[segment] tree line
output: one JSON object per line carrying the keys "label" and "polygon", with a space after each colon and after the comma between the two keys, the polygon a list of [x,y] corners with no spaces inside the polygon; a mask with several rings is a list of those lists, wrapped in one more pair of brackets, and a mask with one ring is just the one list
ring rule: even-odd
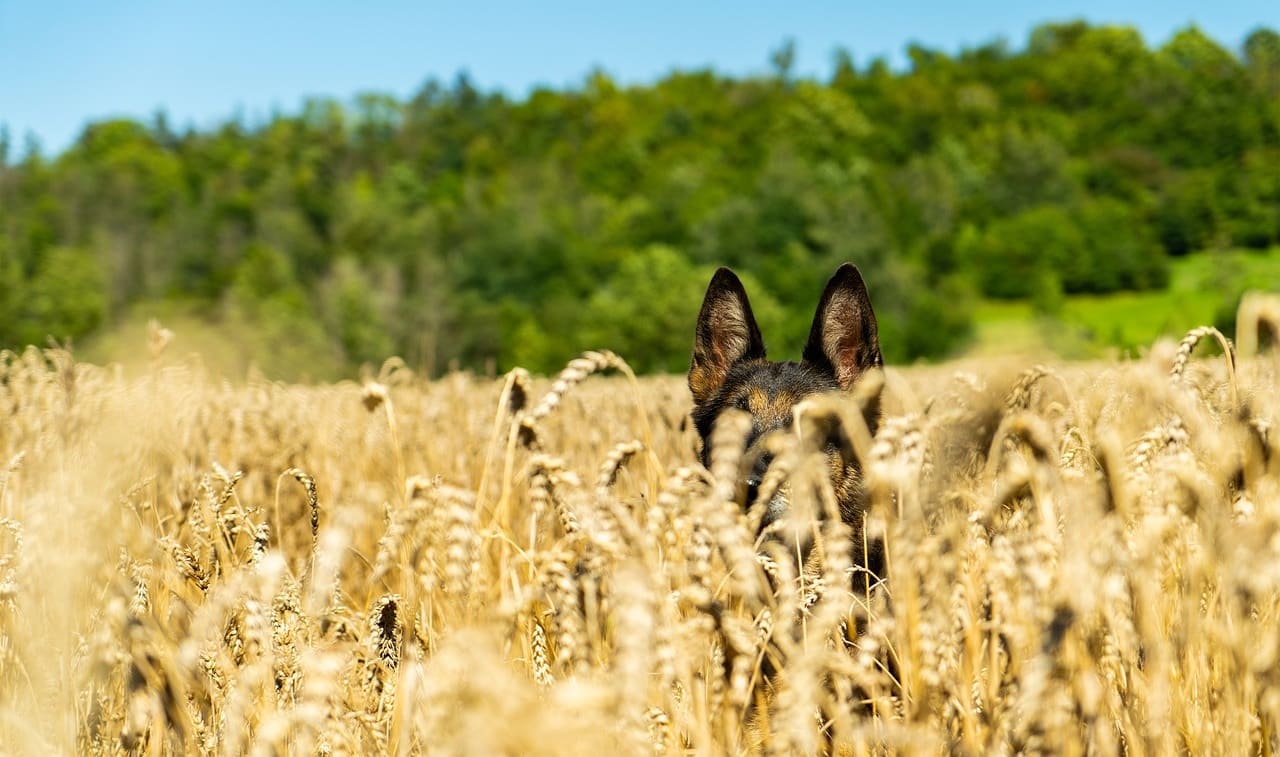
{"label": "tree line", "polygon": [[826,80],[796,77],[788,44],[775,52],[767,75],[730,77],[707,70],[675,72],[652,84],[623,87],[600,70],[568,89],[538,89],[521,98],[478,90],[464,74],[447,84],[431,79],[408,100],[367,93],[348,103],[322,98],[254,124],[236,117],[212,128],[175,130],[165,117],[91,123],[72,146],[54,157],[0,135],[0,347],[88,337],[152,302],[179,303],[222,327],[251,335],[268,374],[330,378],[397,353],[422,370],[522,366],[548,372],[582,349],[608,346],[643,371],[684,370],[701,293],[715,265],[730,265],[744,275],[760,322],[780,355],[799,349],[824,278],[846,259],[862,267],[879,314],[886,359],[895,362],[953,354],[969,339],[976,297],[1051,300],[1066,293],[1153,289],[1167,285],[1169,259],[1216,247],[1268,248],[1280,242],[1280,34],[1261,28],[1231,51],[1191,26],[1154,48],[1132,28],[1067,23],[1038,26],[1020,49],[998,41],[951,55],[914,45],[902,70],[838,52]]}

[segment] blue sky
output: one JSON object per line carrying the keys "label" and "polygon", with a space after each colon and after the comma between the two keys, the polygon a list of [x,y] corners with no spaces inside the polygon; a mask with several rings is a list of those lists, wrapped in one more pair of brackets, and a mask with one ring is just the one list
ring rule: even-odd
{"label": "blue sky", "polygon": [[1280,1],[1137,0],[1124,6],[1100,0],[1028,3],[1009,0],[970,0],[966,2],[674,2],[654,0],[625,7],[596,2],[347,3],[225,0],[211,3],[137,2],[125,0],[0,0],[0,118],[19,147],[28,133],[36,135],[47,154],[70,145],[87,120],[119,115],[147,118],[163,107],[174,125],[209,126],[240,111],[252,121],[274,110],[295,110],[306,95],[323,94],[345,99],[362,90],[407,96],[432,75],[447,81],[465,69],[479,87],[521,95],[537,84],[576,85],[596,65],[625,82],[651,81],[674,68],[711,66],[729,74],[766,71],[769,52],[787,37],[796,40],[798,73],[826,76],[835,48],[846,46],[860,65],[880,54],[900,64],[905,46],[913,41],[950,51],[1002,37],[1021,47],[1030,29],[1041,21],[1079,18],[1136,25],[1150,43],[1159,44],[1177,29],[1194,22],[1221,43],[1237,48],[1249,31],[1261,24],[1280,30]]}

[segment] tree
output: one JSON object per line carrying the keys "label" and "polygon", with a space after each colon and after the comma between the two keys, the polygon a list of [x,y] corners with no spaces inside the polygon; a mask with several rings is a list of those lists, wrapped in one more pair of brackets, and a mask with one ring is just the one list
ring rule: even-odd
{"label": "tree", "polygon": [[244,351],[266,375],[290,379],[332,379],[337,373],[342,358],[326,334],[304,291],[297,283],[294,271],[286,254],[261,244],[249,245],[244,259],[238,267],[224,307],[227,326],[241,335]]}
{"label": "tree", "polygon": [[[713,268],[692,266],[677,250],[662,246],[653,246],[627,254],[618,268],[588,300],[583,314],[585,346],[610,348],[630,360],[635,370],[678,372],[687,371],[697,313]],[[782,310],[767,289],[750,275],[744,275],[743,280],[759,325],[771,344],[780,339]]]}
{"label": "tree", "polygon": [[393,334],[387,313],[393,309],[385,289],[380,289],[354,258],[344,257],[336,262],[323,288],[324,319],[330,333],[335,333],[347,360],[354,364],[371,363],[377,365],[394,354]]}
{"label": "tree", "polygon": [[24,342],[23,325],[20,321],[26,281],[17,257],[10,250],[8,241],[0,235],[0,344],[17,345]]}
{"label": "tree", "polygon": [[1068,264],[1064,268],[1063,283],[1067,291],[1104,293],[1122,290],[1143,290],[1164,287],[1168,280],[1168,259],[1163,253],[1150,229],[1127,205],[1112,197],[1086,201],[1075,212],[1075,219],[1086,241],[1088,253],[1078,257],[1075,265]]}
{"label": "tree", "polygon": [[49,339],[61,341],[75,340],[89,333],[102,322],[106,314],[105,277],[97,257],[89,250],[67,247],[56,247],[46,252],[38,269],[22,291],[24,301],[17,307],[18,313],[16,328],[18,343],[45,345]]}
{"label": "tree", "polygon": [[780,46],[770,53],[770,62],[774,69],[775,74],[780,81],[786,82],[790,80],[796,57],[796,44],[794,39],[788,37]]}
{"label": "tree", "polygon": [[1262,95],[1273,97],[1280,95],[1280,33],[1266,28],[1258,28],[1249,34],[1244,44],[1244,62],[1253,80],[1255,86]]}
{"label": "tree", "polygon": [[966,247],[961,253],[975,275],[982,293],[995,298],[1026,298],[1034,293],[1047,273],[1062,279],[1064,267],[1075,284],[1086,280],[1088,262],[1085,239],[1066,210],[1052,206],[1040,206],[992,223],[981,236],[966,240]]}

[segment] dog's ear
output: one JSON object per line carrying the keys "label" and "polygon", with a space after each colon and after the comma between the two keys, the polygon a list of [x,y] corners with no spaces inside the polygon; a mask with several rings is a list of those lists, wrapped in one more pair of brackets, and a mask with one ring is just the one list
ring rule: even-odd
{"label": "dog's ear", "polygon": [[883,362],[878,341],[878,327],[865,283],[857,267],[850,263],[844,263],[836,272],[828,283],[819,303],[803,355],[803,360],[814,366],[832,373],[842,389],[849,390],[866,370],[882,366]]}
{"label": "dog's ear", "polygon": [[765,358],[765,347],[745,290],[739,278],[730,270],[722,267],[717,270],[708,287],[697,321],[692,361],[687,380],[696,405],[704,404],[722,386],[732,366],[740,361]]}

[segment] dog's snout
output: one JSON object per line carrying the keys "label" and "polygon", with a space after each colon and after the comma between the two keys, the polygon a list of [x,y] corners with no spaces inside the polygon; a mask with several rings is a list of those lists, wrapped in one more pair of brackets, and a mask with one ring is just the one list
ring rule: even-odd
{"label": "dog's snout", "polygon": [[759,456],[744,481],[747,496],[745,501],[748,506],[754,503],[758,496],[760,487],[763,481],[766,472],[772,462],[773,456],[767,453]]}

